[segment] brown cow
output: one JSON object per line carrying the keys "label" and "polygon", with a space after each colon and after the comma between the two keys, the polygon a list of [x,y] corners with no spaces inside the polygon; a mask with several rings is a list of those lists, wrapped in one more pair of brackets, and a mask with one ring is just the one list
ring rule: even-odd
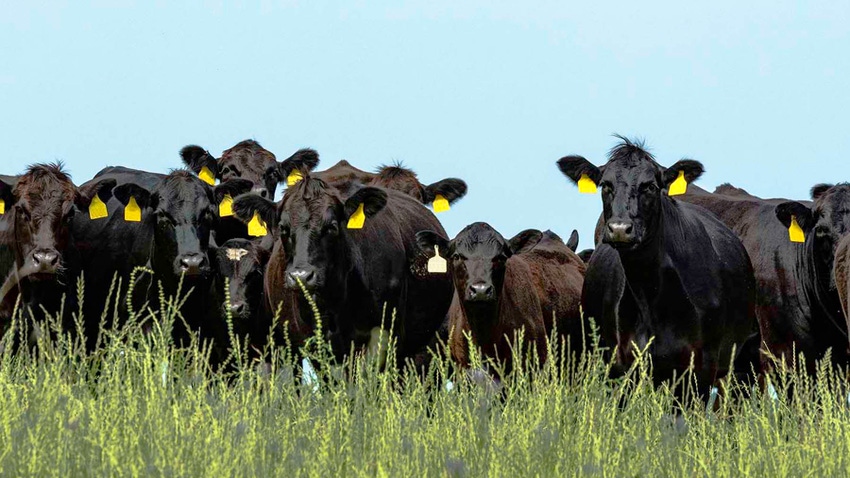
{"label": "brown cow", "polygon": [[454,359],[464,366],[469,366],[468,345],[463,335],[469,333],[475,345],[480,346],[483,356],[503,361],[506,371],[510,371],[512,356],[511,343],[516,333],[523,329],[525,342],[535,347],[541,359],[546,359],[548,337],[556,323],[559,332],[571,340],[573,350],[581,344],[581,317],[579,307],[585,268],[583,261],[555,234],[549,231],[526,230],[508,240],[486,223],[478,222],[465,227],[451,242],[433,231],[424,231],[417,234],[419,246],[433,255],[436,246],[442,254],[449,258],[448,271],[452,277],[455,289],[451,308],[449,312],[450,348]]}
{"label": "brown cow", "polygon": [[[103,180],[94,182],[78,189],[60,164],[37,164],[29,167],[26,173],[11,180],[7,176],[0,180],[0,199],[3,203],[0,219],[0,306],[0,322],[9,321],[16,299],[21,296],[23,309],[29,315],[39,313],[42,307],[50,313],[58,312],[63,294],[70,302],[76,295],[71,293],[75,284],[74,279],[79,272],[79,257],[68,225],[75,213],[88,214],[89,205],[96,195],[104,202],[112,196],[111,189],[116,184],[114,180]],[[65,303],[65,310],[73,310],[71,303]]]}

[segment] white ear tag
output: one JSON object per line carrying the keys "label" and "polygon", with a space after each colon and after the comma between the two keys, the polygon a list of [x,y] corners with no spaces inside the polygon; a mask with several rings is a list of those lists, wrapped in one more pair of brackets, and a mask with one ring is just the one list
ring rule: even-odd
{"label": "white ear tag", "polygon": [[427,271],[430,273],[447,273],[447,263],[445,259],[441,257],[439,253],[439,249],[437,245],[434,246],[435,255],[427,261]]}

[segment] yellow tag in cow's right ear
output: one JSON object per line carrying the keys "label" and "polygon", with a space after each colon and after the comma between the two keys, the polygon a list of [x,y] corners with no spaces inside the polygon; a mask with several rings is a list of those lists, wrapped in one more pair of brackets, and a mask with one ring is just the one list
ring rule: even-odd
{"label": "yellow tag in cow's right ear", "polygon": [[303,177],[300,171],[296,169],[295,169],[291,171],[286,180],[287,184],[287,186],[292,186],[294,185],[303,179]]}
{"label": "yellow tag in cow's right ear", "polygon": [[668,189],[668,196],[672,196],[685,194],[687,189],[688,184],[684,176],[684,171],[680,169],[677,179],[673,181],[670,185]]}
{"label": "yellow tag in cow's right ear", "polygon": [[433,209],[435,213],[443,212],[450,210],[450,205],[448,201],[443,195],[437,194],[432,204]]}
{"label": "yellow tag in cow's right ear", "polygon": [[351,215],[347,224],[347,229],[361,229],[364,225],[366,217],[365,215],[363,202],[358,205],[357,210]]}
{"label": "yellow tag in cow's right ear", "polygon": [[447,273],[447,261],[440,256],[438,246],[434,244],[435,255],[427,261],[427,271],[430,273]]}
{"label": "yellow tag in cow's right ear", "polygon": [[248,225],[248,234],[253,237],[263,237],[267,235],[267,229],[265,223],[261,220],[257,211],[255,211],[253,216]]}
{"label": "yellow tag in cow's right ear", "polygon": [[125,207],[124,214],[124,218],[126,222],[141,222],[141,210],[139,206],[136,201],[135,197],[131,196],[129,202]]}
{"label": "yellow tag in cow's right ear", "polygon": [[0,215],[4,215],[5,213],[5,200],[1,199],[0,200]]}
{"label": "yellow tag in cow's right ear", "polygon": [[108,215],[108,210],[106,204],[100,199],[98,195],[95,195],[92,199],[89,206],[89,215],[91,220],[94,220],[107,217]]}
{"label": "yellow tag in cow's right ear", "polygon": [[204,166],[199,173],[199,178],[205,182],[210,185],[215,185],[215,177],[211,170],[208,167]]}
{"label": "yellow tag in cow's right ear", "polygon": [[580,193],[591,194],[597,193],[597,186],[595,182],[586,174],[582,174],[580,178],[577,183]]}
{"label": "yellow tag in cow's right ear", "polygon": [[796,220],[796,218],[793,214],[791,217],[791,223],[788,230],[789,234],[790,241],[796,243],[801,243],[805,242],[805,237],[804,233],[802,229]]}
{"label": "yellow tag in cow's right ear", "polygon": [[223,198],[219,205],[219,213],[220,217],[224,217],[233,216],[232,206],[233,202],[233,198],[230,194],[226,194]]}

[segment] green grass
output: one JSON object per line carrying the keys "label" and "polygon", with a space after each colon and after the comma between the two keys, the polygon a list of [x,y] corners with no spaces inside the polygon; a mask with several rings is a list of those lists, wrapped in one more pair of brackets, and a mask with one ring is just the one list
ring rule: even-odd
{"label": "green grass", "polygon": [[[171,301],[162,298],[162,313],[141,312],[122,328],[105,331],[100,351],[86,355],[69,336],[41,334],[37,354],[11,352],[8,334],[0,361],[0,476],[393,476],[742,476],[846,476],[850,470],[850,414],[844,377],[823,367],[816,381],[788,369],[769,377],[779,393],[777,400],[738,383],[729,383],[715,410],[688,395],[678,401],[667,387],[654,388],[648,378],[649,360],[643,360],[626,376],[611,381],[599,350],[579,360],[567,360],[567,352],[553,344],[549,362],[541,366],[529,362],[503,383],[501,394],[474,383],[447,361],[435,359],[426,380],[407,367],[379,369],[377,355],[353,358],[343,365],[330,365],[324,345],[317,341],[310,346],[320,385],[301,383],[299,366],[285,348],[268,351],[271,367],[259,367],[244,357],[234,360],[228,374],[210,372],[201,347],[175,348],[169,339],[169,325],[179,318]],[[146,335],[140,332],[140,322],[153,318],[161,325]],[[450,392],[443,385],[448,377],[457,386]]]}

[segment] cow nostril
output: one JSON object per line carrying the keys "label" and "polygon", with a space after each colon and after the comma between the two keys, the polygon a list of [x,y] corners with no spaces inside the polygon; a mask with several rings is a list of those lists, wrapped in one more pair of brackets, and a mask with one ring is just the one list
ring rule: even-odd
{"label": "cow nostril", "polygon": [[295,269],[289,273],[289,275],[295,283],[300,280],[303,284],[308,285],[313,284],[315,278],[315,274],[313,270]]}
{"label": "cow nostril", "polygon": [[33,260],[36,265],[41,265],[56,266],[58,262],[59,258],[59,254],[55,252],[40,251],[33,254]]}
{"label": "cow nostril", "polygon": [[254,191],[262,197],[265,198],[269,197],[268,196],[268,190],[265,188],[259,188]]}
{"label": "cow nostril", "polygon": [[245,307],[246,307],[244,302],[235,302],[230,304],[230,309],[233,314],[240,315],[245,311]]}

